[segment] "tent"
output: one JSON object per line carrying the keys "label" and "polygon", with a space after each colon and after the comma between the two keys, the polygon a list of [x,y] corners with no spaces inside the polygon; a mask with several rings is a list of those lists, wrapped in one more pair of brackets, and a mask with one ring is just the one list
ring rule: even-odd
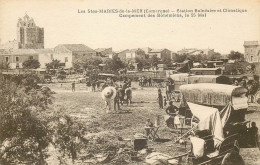
{"label": "tent", "polygon": [[225,136],[224,135],[224,128],[230,119],[234,117],[232,114],[232,108],[231,104],[229,104],[226,106],[220,111],[216,108],[210,107],[192,103],[191,102],[187,102],[187,104],[192,113],[199,121],[197,127],[198,130],[210,130],[212,134],[214,137],[215,144],[219,144],[218,143],[223,141]]}
{"label": "tent", "polygon": [[[198,104],[190,103],[192,102],[187,102],[189,108],[194,116],[196,116],[199,120],[198,127],[197,125],[198,130],[209,130],[213,133],[211,134],[214,135],[215,139],[218,139],[219,141],[223,141],[224,137],[223,131],[223,127],[219,111],[215,108],[204,106]],[[227,115],[226,117],[228,117]]]}

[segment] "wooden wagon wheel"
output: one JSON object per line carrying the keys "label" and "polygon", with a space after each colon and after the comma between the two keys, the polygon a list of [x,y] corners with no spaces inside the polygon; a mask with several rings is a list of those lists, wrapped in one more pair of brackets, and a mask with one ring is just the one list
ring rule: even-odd
{"label": "wooden wagon wheel", "polygon": [[241,155],[236,151],[232,151],[231,153],[227,153],[224,157],[221,163],[221,165],[245,165],[245,163]]}

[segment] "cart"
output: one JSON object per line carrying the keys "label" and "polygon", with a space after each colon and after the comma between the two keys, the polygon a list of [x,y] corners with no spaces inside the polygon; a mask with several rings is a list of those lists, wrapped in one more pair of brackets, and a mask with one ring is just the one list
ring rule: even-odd
{"label": "cart", "polygon": [[[186,155],[186,161],[191,164],[225,164],[225,162],[230,161],[237,164],[243,164],[244,162],[239,153],[240,147],[248,147],[246,142],[247,136],[247,125],[248,121],[245,121],[245,114],[248,107],[246,94],[247,90],[243,87],[221,84],[198,83],[200,84],[188,84],[179,87],[184,99],[183,100],[185,107],[185,115],[186,119],[191,118],[191,124],[192,128],[181,137],[176,140],[176,141],[192,133],[194,136],[190,138],[191,140],[191,150]],[[196,137],[198,141],[203,141],[199,147],[200,142],[196,142]],[[200,152],[196,151],[201,147]]]}

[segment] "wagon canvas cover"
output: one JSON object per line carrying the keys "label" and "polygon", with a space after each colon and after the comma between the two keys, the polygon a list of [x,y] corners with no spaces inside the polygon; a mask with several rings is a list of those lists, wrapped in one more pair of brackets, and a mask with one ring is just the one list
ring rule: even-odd
{"label": "wagon canvas cover", "polygon": [[201,83],[197,84],[188,84],[180,86],[180,90],[186,100],[186,101],[190,102],[204,105],[217,106],[225,106],[231,102],[234,106],[235,110],[239,109],[243,109],[248,107],[247,101],[247,97],[245,95],[247,91],[248,90],[244,88],[239,86],[235,86],[223,84],[222,84]]}

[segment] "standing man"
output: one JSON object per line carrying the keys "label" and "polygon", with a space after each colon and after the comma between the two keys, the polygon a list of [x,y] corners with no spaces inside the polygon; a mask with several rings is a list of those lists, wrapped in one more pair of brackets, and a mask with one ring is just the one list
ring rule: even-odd
{"label": "standing man", "polygon": [[123,105],[124,100],[122,92],[122,85],[120,85],[118,89],[119,93],[119,96],[121,105]]}
{"label": "standing man", "polygon": [[148,82],[149,82],[149,86],[152,86],[152,81],[151,77],[149,77]]}
{"label": "standing man", "polygon": [[75,81],[73,81],[72,84],[72,92],[75,92]]}
{"label": "standing man", "polygon": [[114,110],[115,112],[119,110],[120,110],[120,92],[118,88],[119,87],[114,88],[116,89],[116,95],[114,99]]}
{"label": "standing man", "polygon": [[98,79],[96,82],[97,89],[99,92],[100,87],[100,83]]}
{"label": "standing man", "polygon": [[92,92],[96,92],[95,91],[96,84],[94,80],[93,79],[92,86]]}
{"label": "standing man", "polygon": [[126,95],[126,99],[127,105],[130,105],[131,104],[132,96],[132,90],[129,86],[125,91]]}
{"label": "standing man", "polygon": [[131,87],[131,83],[132,81],[129,77],[128,82],[128,87]]}
{"label": "standing man", "polygon": [[158,89],[158,98],[157,99],[159,103],[159,108],[162,109],[163,109],[163,97],[161,91],[161,89]]}

